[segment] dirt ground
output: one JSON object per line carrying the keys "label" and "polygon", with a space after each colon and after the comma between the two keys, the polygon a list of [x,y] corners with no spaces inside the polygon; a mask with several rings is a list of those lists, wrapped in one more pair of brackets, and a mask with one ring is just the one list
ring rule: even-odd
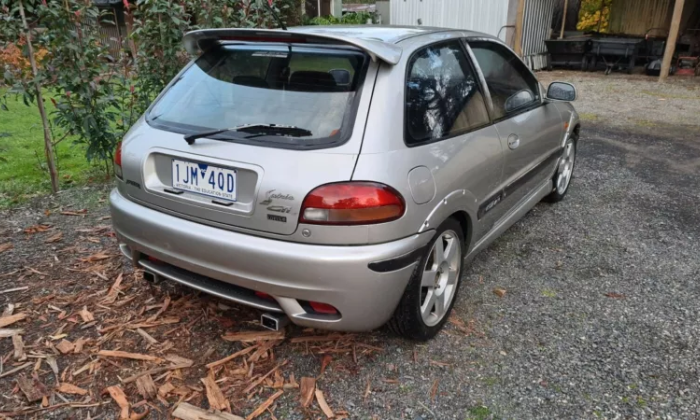
{"label": "dirt ground", "polygon": [[[661,87],[643,76],[605,76],[570,72],[540,73],[543,80],[569,80],[579,85],[580,101],[576,104],[584,118],[575,177],[568,198],[557,205],[540,204],[482,254],[463,272],[463,287],[445,331],[429,343],[410,343],[381,330],[365,334],[332,334],[289,327],[284,336],[265,335],[258,324],[258,312],[170,284],[150,285],[118,253],[106,206],[108,187],[67,191],[0,213],[0,309],[6,312],[0,319],[0,417],[100,419],[135,418],[169,418],[176,406],[215,407],[245,418],[325,419],[324,408],[338,418],[365,419],[616,418],[700,418],[700,308],[697,303],[700,298],[700,126],[700,82],[677,79]],[[492,292],[498,287],[507,291],[502,298]],[[228,361],[221,359],[243,351]]]}

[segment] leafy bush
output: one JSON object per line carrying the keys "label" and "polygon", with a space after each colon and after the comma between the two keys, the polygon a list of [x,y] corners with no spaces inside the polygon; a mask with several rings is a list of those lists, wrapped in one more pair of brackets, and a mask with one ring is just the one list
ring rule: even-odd
{"label": "leafy bush", "polygon": [[55,96],[52,100],[56,108],[52,116],[52,122],[66,134],[75,135],[75,142],[86,145],[87,160],[100,162],[107,174],[111,173],[111,163],[116,145],[123,133],[122,128],[116,123],[120,116],[120,105],[115,88],[119,84],[111,67],[108,48],[102,43],[97,26],[90,23],[99,21],[100,13],[93,3],[76,0],[49,0],[37,10],[42,23],[51,29],[42,33],[42,42],[51,52],[46,61],[46,75],[52,86]]}
{"label": "leafy bush", "polygon": [[609,24],[610,11],[613,0],[582,0],[579,15],[579,21],[576,28],[581,31],[594,31],[607,32]]}
{"label": "leafy bush", "polygon": [[340,18],[333,16],[324,16],[311,18],[304,23],[308,25],[342,25],[365,24],[369,21],[373,23],[375,14],[368,12],[358,12],[356,13],[347,13]]}
{"label": "leafy bush", "polygon": [[[17,42],[9,42],[3,46],[0,44],[0,67],[6,72],[10,72],[5,78],[5,84],[11,84],[11,79],[24,78],[29,78],[31,73],[31,67],[26,48],[26,40],[22,36]],[[48,52],[45,48],[37,48],[35,51],[35,59],[40,67]]]}

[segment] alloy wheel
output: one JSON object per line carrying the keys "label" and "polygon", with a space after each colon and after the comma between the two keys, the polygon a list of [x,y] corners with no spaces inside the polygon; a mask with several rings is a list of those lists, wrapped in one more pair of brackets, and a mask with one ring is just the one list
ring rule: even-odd
{"label": "alloy wheel", "polygon": [[462,259],[461,244],[456,233],[450,229],[443,232],[433,245],[422,274],[420,308],[421,317],[427,326],[435,326],[445,317],[455,295],[460,274]]}
{"label": "alloy wheel", "polygon": [[570,140],[567,142],[563,156],[559,164],[556,186],[558,194],[563,195],[566,191],[570,183],[573,172],[575,160],[576,151],[574,146],[574,142]]}

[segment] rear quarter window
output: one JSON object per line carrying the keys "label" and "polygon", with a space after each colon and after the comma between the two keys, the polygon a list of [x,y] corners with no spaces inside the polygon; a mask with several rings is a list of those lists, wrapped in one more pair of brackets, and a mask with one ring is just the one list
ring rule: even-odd
{"label": "rear quarter window", "polygon": [[490,123],[488,112],[474,72],[460,43],[456,41],[432,45],[416,52],[410,59],[407,70],[405,102],[405,142],[411,146],[437,141],[469,132]]}

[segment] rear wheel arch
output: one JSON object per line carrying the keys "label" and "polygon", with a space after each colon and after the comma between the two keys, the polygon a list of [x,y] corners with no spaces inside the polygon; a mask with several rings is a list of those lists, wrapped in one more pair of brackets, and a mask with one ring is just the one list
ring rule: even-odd
{"label": "rear wheel arch", "polygon": [[473,225],[471,218],[466,211],[460,210],[452,214],[448,217],[456,220],[461,226],[464,243],[463,252],[466,256],[468,250],[470,249],[471,239],[472,239]]}

